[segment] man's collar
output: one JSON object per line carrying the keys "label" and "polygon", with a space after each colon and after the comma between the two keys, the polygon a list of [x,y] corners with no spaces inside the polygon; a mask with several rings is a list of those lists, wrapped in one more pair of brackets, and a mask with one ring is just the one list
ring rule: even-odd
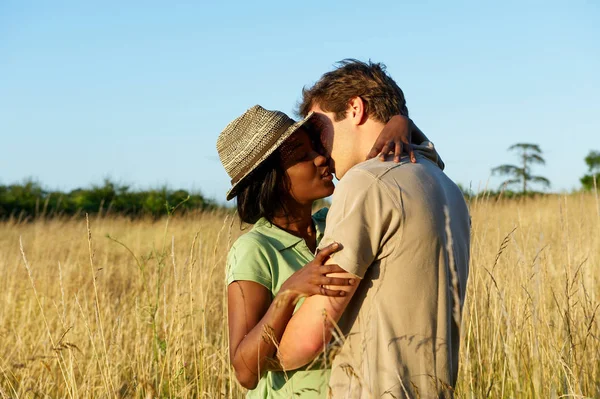
{"label": "man's collar", "polygon": [[433,143],[429,141],[425,141],[418,145],[413,145],[414,150],[418,153],[422,155],[436,164],[440,169],[444,170],[445,166],[435,147]]}

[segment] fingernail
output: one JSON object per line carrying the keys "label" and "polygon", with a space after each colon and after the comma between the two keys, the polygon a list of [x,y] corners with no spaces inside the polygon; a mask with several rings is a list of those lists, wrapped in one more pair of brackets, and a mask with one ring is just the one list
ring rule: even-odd
{"label": "fingernail", "polygon": [[345,296],[346,294],[346,292],[345,291],[341,291],[340,294],[340,296]]}
{"label": "fingernail", "polygon": [[354,285],[355,281],[354,279],[349,279],[348,281],[349,285]]}

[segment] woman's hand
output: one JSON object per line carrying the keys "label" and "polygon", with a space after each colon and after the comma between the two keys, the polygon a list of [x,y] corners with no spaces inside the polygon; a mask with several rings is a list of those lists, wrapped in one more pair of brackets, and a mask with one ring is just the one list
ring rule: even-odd
{"label": "woman's hand", "polygon": [[317,252],[315,259],[296,272],[285,281],[279,292],[284,295],[296,295],[298,298],[306,296],[319,295],[338,297],[346,295],[346,291],[334,289],[337,286],[350,286],[356,283],[355,279],[328,277],[328,274],[344,272],[346,271],[337,265],[325,265],[325,263],[330,256],[342,248],[338,243],[334,243]]}
{"label": "woman's hand", "polygon": [[379,156],[380,160],[385,160],[386,155],[390,152],[394,151],[394,161],[399,163],[402,152],[408,153],[412,163],[417,163],[412,144],[412,131],[413,125],[410,119],[401,115],[396,115],[390,119],[384,127],[367,157],[369,159]]}

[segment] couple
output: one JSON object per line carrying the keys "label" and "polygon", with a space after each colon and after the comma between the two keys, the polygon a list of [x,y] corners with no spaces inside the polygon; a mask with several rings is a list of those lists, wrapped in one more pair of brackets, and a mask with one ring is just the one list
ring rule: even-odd
{"label": "couple", "polygon": [[[306,118],[296,123],[283,113],[254,106],[229,124],[219,136],[217,147],[222,164],[232,180],[227,199],[237,198],[237,208],[241,221],[255,226],[235,242],[228,256],[227,271],[230,359],[240,384],[249,390],[249,398],[450,398],[457,378],[461,312],[467,283],[470,239],[470,221],[466,204],[458,187],[442,172],[443,165],[431,142],[410,122],[403,93],[381,64],[346,59],[303,93],[299,111]],[[312,214],[312,202],[334,194],[333,174],[339,179],[330,208]],[[420,145],[401,145],[412,139]],[[408,147],[409,157],[399,156]]]}

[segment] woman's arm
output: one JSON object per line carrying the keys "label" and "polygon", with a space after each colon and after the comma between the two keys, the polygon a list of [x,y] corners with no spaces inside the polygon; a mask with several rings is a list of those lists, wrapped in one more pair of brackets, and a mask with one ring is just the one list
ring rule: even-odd
{"label": "woman's arm", "polygon": [[384,127],[375,142],[366,159],[370,159],[379,156],[383,161],[390,152],[394,152],[394,158],[395,162],[400,162],[401,153],[406,152],[410,157],[412,163],[416,162],[416,158],[412,146],[413,141],[420,143],[419,139],[425,135],[414,125],[410,119],[402,115],[396,115],[389,120]]}
{"label": "woman's arm", "polygon": [[318,294],[333,297],[345,296],[346,292],[338,288],[355,284],[354,279],[329,277],[330,273],[338,273],[343,270],[336,265],[324,265],[331,254],[339,250],[339,246],[334,243],[320,251],[315,258],[285,281],[277,295],[273,299],[269,289],[253,281],[234,281],[228,287],[228,306],[230,349],[230,359],[235,371],[236,377],[242,386],[249,389],[255,388],[262,374],[268,370],[274,369],[274,356],[286,326],[293,314],[296,302],[301,297]]}
{"label": "woman's arm", "polygon": [[[412,163],[416,163],[416,157],[414,151],[413,145],[419,145],[425,142],[430,141],[424,133],[416,126],[412,120],[402,115],[394,115],[386,124],[375,142],[366,159],[370,159],[379,156],[381,160],[385,160],[386,156],[391,152],[394,152],[394,162],[400,162],[402,152],[408,154]],[[444,164],[438,153],[438,164],[443,171]]]}
{"label": "woman's arm", "polygon": [[266,370],[267,363],[274,355],[284,330],[293,313],[296,299],[296,295],[277,295],[272,301],[272,294],[268,289],[257,283],[249,281],[235,281],[228,286],[228,304],[230,351],[230,359],[236,373],[236,377],[242,386],[248,389],[255,388],[261,376]]}
{"label": "woman's arm", "polygon": [[416,126],[412,120],[410,120],[412,137],[412,141],[417,144],[420,144],[424,142],[429,140],[425,134]]}

